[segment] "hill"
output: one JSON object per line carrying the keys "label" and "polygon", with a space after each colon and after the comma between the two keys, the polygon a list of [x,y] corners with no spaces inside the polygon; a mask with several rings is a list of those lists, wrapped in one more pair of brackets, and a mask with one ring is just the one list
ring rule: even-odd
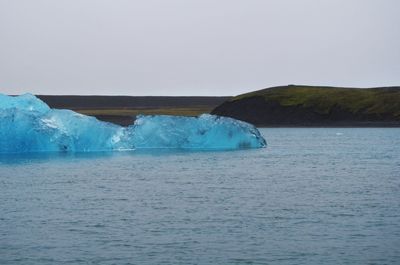
{"label": "hill", "polygon": [[231,117],[249,122],[259,126],[391,126],[400,127],[400,87],[388,87],[363,89],[359,88],[351,88],[293,85],[273,87],[244,94],[231,98],[214,109],[211,114]]}
{"label": "hill", "polygon": [[101,120],[111,122],[122,125],[128,125],[132,124],[136,116],[140,114],[165,114],[172,115],[195,116],[204,113],[209,113],[217,106],[225,101],[230,99],[230,97],[207,97],[193,96],[181,97],[149,96],[82,96],[72,95],[70,96],[38,95],[39,98],[48,104],[52,108],[70,109],[86,115],[94,116]]}

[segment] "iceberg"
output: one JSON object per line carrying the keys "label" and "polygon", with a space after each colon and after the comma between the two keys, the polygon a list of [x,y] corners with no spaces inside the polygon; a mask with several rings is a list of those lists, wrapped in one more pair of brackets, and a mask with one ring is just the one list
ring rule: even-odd
{"label": "iceberg", "polygon": [[132,126],[124,127],[106,122],[100,121],[93,117],[80,114],[70,110],[52,109],[42,101],[33,95],[27,94],[16,96],[9,96],[0,94],[0,153],[53,152],[80,152],[145,149],[151,148],[158,149],[184,149],[221,150],[266,147],[266,142],[257,129],[253,125],[230,118],[206,114],[195,117],[188,117],[161,115],[139,115]]}

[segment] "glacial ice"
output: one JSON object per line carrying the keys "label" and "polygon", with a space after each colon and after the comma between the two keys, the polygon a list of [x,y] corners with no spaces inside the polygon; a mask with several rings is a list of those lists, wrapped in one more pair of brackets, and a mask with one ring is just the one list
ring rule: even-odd
{"label": "glacial ice", "polygon": [[41,100],[30,94],[26,94],[14,97],[0,94],[0,153],[53,152],[82,152],[120,150],[131,150],[152,148],[189,149],[206,149],[218,150],[266,147],[266,142],[259,132],[254,126],[244,122],[229,118],[205,114],[195,117],[187,117],[160,115],[138,116],[133,125],[124,127],[100,121],[93,117],[83,115],[70,110],[52,109]]}

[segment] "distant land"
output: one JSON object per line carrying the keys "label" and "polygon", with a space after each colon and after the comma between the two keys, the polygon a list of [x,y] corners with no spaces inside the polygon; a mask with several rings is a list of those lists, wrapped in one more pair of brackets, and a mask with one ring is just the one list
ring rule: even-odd
{"label": "distant land", "polygon": [[355,126],[360,127],[400,127],[400,87],[381,87],[364,89],[358,88],[327,87],[319,86],[289,85],[264,89],[240,95],[229,99],[214,109],[211,113],[217,115],[226,116],[249,122],[261,127],[286,126],[324,126],[331,127],[338,126],[351,127]]}
{"label": "distant land", "polygon": [[51,107],[56,108],[71,109],[83,114],[94,116],[101,120],[126,126],[133,123],[137,115],[141,114],[197,116],[203,113],[210,113],[234,118],[248,122],[260,127],[368,127],[400,127],[400,87],[354,88],[296,85],[288,85],[268,88],[232,97],[206,97],[188,96],[184,97],[148,96],[67,96],[37,95]]}
{"label": "distant land", "polygon": [[40,95],[36,95],[42,100],[48,104],[51,108],[66,109],[70,109],[83,114],[94,116],[100,120],[114,123],[126,126],[133,123],[137,115],[142,114],[161,114],[172,115],[195,116],[205,113],[209,113],[217,106],[230,99],[232,97],[213,97],[191,96],[182,97],[182,96],[173,97],[161,96],[86,96],[72,95],[68,96]]}

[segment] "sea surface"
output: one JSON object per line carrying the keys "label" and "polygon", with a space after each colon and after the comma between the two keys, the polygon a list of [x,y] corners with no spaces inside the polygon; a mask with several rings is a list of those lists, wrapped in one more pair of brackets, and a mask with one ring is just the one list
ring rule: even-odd
{"label": "sea surface", "polygon": [[0,155],[0,264],[238,264],[400,264],[400,128],[267,128],[261,130],[268,143],[267,149],[209,152],[160,151],[78,154]]}

